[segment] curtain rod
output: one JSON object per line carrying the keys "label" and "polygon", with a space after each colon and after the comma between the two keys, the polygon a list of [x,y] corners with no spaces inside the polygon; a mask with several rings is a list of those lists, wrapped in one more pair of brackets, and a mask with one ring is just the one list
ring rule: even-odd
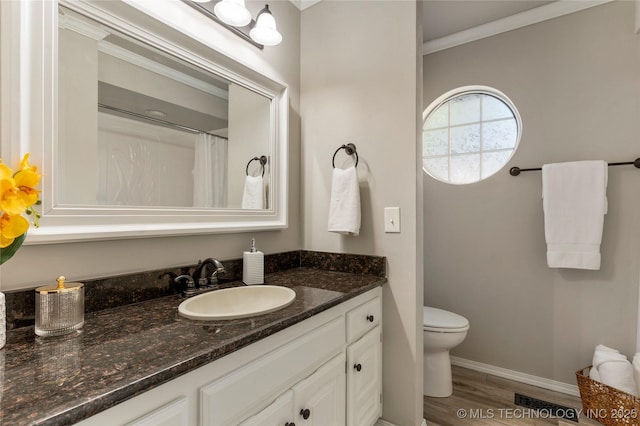
{"label": "curtain rod", "polygon": [[[509,171],[511,176],[518,176],[521,172],[532,171],[539,171],[543,168],[530,168],[522,169],[518,167],[512,167]],[[637,158],[636,160],[628,162],[624,162],[608,163],[608,167],[609,166],[634,165],[636,168],[640,168],[640,158]]]}
{"label": "curtain rod", "polygon": [[170,122],[160,119],[153,117],[148,116],[119,108],[110,106],[104,104],[98,103],[99,108],[111,110],[120,113],[129,115],[146,120],[153,122],[169,127],[175,128],[181,130],[187,131],[193,133],[203,133],[227,140],[228,140],[228,137],[223,136],[208,132],[203,131],[189,127]]}

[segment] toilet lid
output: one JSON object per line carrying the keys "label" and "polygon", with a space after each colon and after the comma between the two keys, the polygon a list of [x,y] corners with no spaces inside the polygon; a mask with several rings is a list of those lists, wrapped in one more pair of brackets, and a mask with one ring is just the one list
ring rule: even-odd
{"label": "toilet lid", "polygon": [[467,329],[469,326],[469,321],[462,316],[445,310],[431,307],[423,307],[423,325],[425,329],[440,329],[454,331],[452,330]]}

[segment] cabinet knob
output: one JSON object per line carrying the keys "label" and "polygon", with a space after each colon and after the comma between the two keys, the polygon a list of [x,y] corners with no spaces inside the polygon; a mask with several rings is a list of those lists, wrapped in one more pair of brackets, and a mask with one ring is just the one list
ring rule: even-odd
{"label": "cabinet knob", "polygon": [[374,322],[374,316],[372,315],[367,315],[366,319],[368,320],[366,321],[373,322]]}
{"label": "cabinet knob", "polygon": [[360,363],[354,365],[354,369],[359,372],[361,371],[362,367]]}
{"label": "cabinet knob", "polygon": [[303,419],[307,420],[310,416],[310,410],[308,409],[303,409],[300,411],[300,415],[304,418]]}

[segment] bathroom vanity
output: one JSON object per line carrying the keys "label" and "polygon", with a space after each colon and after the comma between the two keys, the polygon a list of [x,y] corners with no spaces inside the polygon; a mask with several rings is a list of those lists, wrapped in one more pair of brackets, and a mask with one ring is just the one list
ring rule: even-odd
{"label": "bathroom vanity", "polygon": [[36,339],[30,326],[8,332],[8,343],[2,352],[0,420],[4,424],[66,424],[97,425],[111,424],[154,425],[218,425],[240,424],[357,425],[374,424],[381,414],[382,333],[381,285],[387,280],[383,277],[305,268],[295,268],[267,275],[268,284],[291,287],[296,293],[296,302],[276,312],[244,319],[209,322],[189,320],[178,315],[177,308],[183,298],[169,296],[89,314],[82,333],[55,339]]}

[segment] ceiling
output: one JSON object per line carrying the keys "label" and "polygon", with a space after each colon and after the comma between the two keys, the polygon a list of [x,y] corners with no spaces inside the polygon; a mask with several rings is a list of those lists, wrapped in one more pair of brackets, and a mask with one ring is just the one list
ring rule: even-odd
{"label": "ceiling", "polygon": [[500,19],[536,8],[553,2],[555,0],[423,0],[423,41],[429,41],[449,35]]}

